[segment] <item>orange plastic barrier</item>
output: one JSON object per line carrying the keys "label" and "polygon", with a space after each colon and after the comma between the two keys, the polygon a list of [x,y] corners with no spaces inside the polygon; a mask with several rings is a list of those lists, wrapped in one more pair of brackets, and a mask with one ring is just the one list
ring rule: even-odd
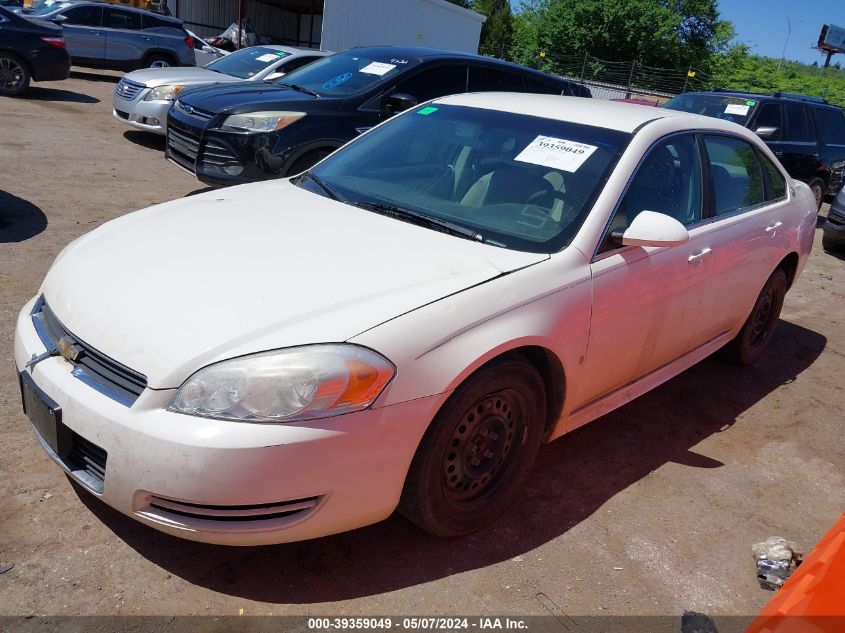
{"label": "orange plastic barrier", "polygon": [[745,633],[843,633],[845,629],[845,512],[823,537],[767,605],[760,612]]}

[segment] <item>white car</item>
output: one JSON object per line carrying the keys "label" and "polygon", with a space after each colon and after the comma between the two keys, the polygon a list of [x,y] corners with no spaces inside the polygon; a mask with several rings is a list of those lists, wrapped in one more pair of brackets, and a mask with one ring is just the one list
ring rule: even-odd
{"label": "white car", "polygon": [[491,522],[516,497],[540,446],[628,402],[724,347],[727,355],[744,364],[757,361],[775,330],[785,293],[805,265],[814,237],[816,206],[808,186],[790,179],[770,150],[750,131],[720,119],[604,101],[546,95],[487,93],[445,97],[416,107],[357,138],[300,176],[208,192],[123,216],[70,243],[57,257],[37,295],[21,309],[14,347],[26,410],[46,453],[74,479],[115,509],[156,529],[194,540],[237,545],[287,542],[326,535],[378,522],[397,510],[434,535],[464,534]]}
{"label": "white car", "polygon": [[185,88],[224,83],[274,81],[294,70],[330,54],[326,51],[271,45],[250,47],[222,56],[203,67],[174,67],[141,69],[126,74],[117,85],[113,94],[113,117],[119,121],[138,129],[164,135],[166,131],[167,113],[177,95]]}

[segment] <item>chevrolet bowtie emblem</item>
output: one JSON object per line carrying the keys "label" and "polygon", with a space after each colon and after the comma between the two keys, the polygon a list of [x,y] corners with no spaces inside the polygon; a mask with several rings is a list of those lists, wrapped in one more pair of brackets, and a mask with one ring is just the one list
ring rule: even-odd
{"label": "chevrolet bowtie emblem", "polygon": [[63,336],[56,342],[56,350],[62,357],[71,362],[75,362],[82,355],[83,349],[77,345],[75,341],[69,337]]}

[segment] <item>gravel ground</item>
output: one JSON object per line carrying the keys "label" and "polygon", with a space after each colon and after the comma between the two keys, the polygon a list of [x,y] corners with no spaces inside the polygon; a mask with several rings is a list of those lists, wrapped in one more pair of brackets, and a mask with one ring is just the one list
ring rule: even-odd
{"label": "gravel ground", "polygon": [[17,310],[35,292],[54,256],[72,239],[119,215],[202,189],[201,183],[164,161],[162,139],[129,130],[111,118],[111,93],[119,75],[105,72],[74,73],[66,82],[36,85],[27,99],[0,98],[0,433],[0,561],[15,565],[0,576],[0,615],[127,614],[371,614],[504,614],[572,616],[623,614],[678,616],[688,609],[713,615],[756,613],[773,595],[757,587],[750,545],[769,536],[782,534],[809,549],[845,509],[842,370],[845,366],[845,261],[816,248],[804,273],[787,297],[781,324],[769,351],[756,367],[741,369],[709,359],[622,409],[545,447],[522,498],[506,516],[489,528],[460,540],[439,540],[423,534],[400,517],[350,533],[309,542],[261,548],[227,548],[196,544],[166,536],[119,515],[72,485],[38,448],[22,410],[12,360],[12,337]]}

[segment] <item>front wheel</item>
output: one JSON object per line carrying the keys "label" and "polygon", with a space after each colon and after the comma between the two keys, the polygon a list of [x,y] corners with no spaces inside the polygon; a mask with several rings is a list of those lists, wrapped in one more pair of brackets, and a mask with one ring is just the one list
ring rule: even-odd
{"label": "front wheel", "polygon": [[424,530],[437,536],[454,537],[474,531],[491,522],[507,508],[520,491],[542,442],[546,412],[545,385],[537,370],[525,360],[512,359],[489,366],[471,377],[457,389],[435,418],[418,448],[407,477],[399,507],[400,512]]}
{"label": "front wheel", "polygon": [[734,339],[723,348],[723,354],[728,360],[741,365],[751,365],[757,361],[768,345],[775,331],[783,304],[788,284],[785,272],[780,268],[772,273],[758,296],[753,309],[743,327]]}
{"label": "front wheel", "polygon": [[12,96],[16,96],[22,93],[30,86],[31,75],[25,63],[18,57],[10,53],[2,52],[0,55],[0,95]]}
{"label": "front wheel", "polygon": [[174,65],[173,61],[169,56],[156,54],[147,58],[144,63],[144,67],[149,68],[165,68],[170,67]]}

